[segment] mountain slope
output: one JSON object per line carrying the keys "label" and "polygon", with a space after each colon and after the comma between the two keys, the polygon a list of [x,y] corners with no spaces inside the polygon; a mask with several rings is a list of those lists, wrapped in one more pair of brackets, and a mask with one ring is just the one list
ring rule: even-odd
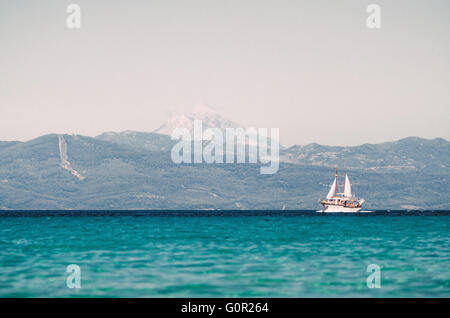
{"label": "mountain slope", "polygon": [[120,145],[131,147],[137,149],[152,151],[169,151],[175,143],[169,136],[162,134],[145,132],[131,131],[127,131],[118,133],[114,132],[106,132],[94,138]]}
{"label": "mountain slope", "polygon": [[311,144],[304,146],[293,146],[281,152],[281,160],[287,162],[299,164],[306,164],[329,167],[339,167],[351,169],[369,169],[375,171],[417,171],[444,172],[449,170],[450,164],[450,143],[444,139],[438,138],[431,140],[424,139],[416,137],[409,137],[393,142],[387,142],[379,144],[368,144],[352,147],[340,147],[324,146],[316,144]]}

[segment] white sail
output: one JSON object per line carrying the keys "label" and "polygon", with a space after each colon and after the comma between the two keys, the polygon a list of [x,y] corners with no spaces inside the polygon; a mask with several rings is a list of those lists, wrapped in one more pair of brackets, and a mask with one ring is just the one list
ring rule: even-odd
{"label": "white sail", "polygon": [[346,197],[350,197],[352,196],[351,191],[351,185],[347,174],[345,178],[344,191],[344,196]]}
{"label": "white sail", "polygon": [[336,195],[337,178],[335,178],[333,183],[326,198],[329,199]]}

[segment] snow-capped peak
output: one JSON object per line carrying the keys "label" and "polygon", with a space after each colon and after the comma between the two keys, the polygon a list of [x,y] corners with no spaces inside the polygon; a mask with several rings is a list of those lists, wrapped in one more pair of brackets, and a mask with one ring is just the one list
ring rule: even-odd
{"label": "snow-capped peak", "polygon": [[189,112],[185,113],[176,115],[171,118],[164,124],[154,131],[156,133],[168,135],[170,136],[175,128],[187,128],[193,135],[193,128],[194,120],[201,120],[202,122],[203,129],[212,128],[218,128],[223,130],[227,128],[236,128],[243,127],[225,118],[205,103],[199,103]]}
{"label": "snow-capped peak", "polygon": [[203,102],[198,102],[200,103],[197,103],[191,112],[193,114],[201,115],[212,114],[218,114],[218,112],[213,109],[207,104]]}

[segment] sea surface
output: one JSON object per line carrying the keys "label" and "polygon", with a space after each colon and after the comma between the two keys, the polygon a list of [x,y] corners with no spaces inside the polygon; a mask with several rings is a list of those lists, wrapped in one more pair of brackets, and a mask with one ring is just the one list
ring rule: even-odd
{"label": "sea surface", "polygon": [[[2,211],[0,215],[0,297],[450,297],[450,212],[440,211],[411,212],[400,211],[348,214],[327,214],[310,211],[156,211]],[[66,280],[70,274],[65,271],[70,263],[80,266],[81,288],[68,288]],[[380,267],[380,288],[368,288],[367,279],[370,274],[366,269],[371,263]]]}

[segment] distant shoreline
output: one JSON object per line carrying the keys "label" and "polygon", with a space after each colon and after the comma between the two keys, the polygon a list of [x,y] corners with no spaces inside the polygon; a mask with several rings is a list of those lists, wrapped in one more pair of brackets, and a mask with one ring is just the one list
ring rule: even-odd
{"label": "distant shoreline", "polygon": [[259,217],[274,217],[319,216],[376,216],[450,216],[450,209],[448,210],[425,210],[421,211],[403,210],[375,210],[371,213],[364,212],[346,213],[316,213],[316,210],[0,210],[0,217],[119,217],[125,216],[139,217],[143,216],[152,217],[237,217],[243,216]]}

